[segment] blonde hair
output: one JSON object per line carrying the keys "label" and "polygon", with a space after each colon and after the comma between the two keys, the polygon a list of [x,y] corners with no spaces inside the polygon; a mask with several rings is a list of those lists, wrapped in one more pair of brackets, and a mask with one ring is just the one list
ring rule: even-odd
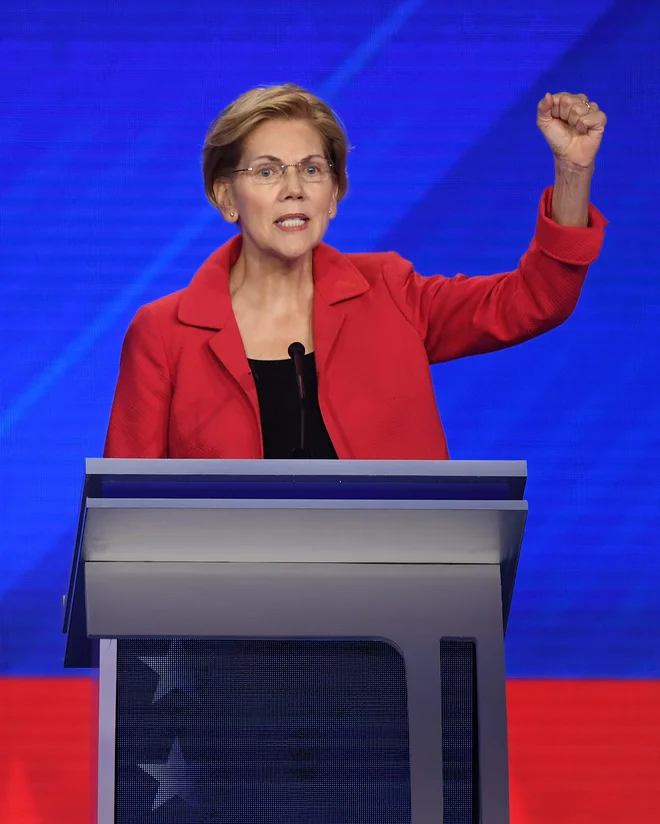
{"label": "blonde hair", "polygon": [[224,109],[212,122],[207,132],[202,153],[202,169],[206,196],[214,207],[219,207],[213,187],[217,180],[229,177],[240,161],[245,141],[255,128],[265,121],[279,118],[307,120],[318,129],[323,142],[327,158],[333,165],[333,174],[338,187],[337,201],[345,196],[348,186],[346,160],[349,147],[344,127],[339,118],[324,101],[295,84],[286,84],[277,86],[259,87],[246,92]]}

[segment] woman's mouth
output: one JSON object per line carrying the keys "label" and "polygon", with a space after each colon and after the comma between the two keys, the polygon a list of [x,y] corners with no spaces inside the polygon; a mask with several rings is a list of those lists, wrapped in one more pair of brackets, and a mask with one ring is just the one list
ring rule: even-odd
{"label": "woman's mouth", "polygon": [[305,215],[286,215],[276,221],[275,224],[284,231],[299,231],[306,228],[309,218]]}

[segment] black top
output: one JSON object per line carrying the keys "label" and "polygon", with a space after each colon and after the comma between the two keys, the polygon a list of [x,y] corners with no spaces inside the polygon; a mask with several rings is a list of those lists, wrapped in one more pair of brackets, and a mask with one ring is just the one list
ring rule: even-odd
{"label": "black top", "polygon": [[[264,458],[269,459],[292,458],[300,442],[300,403],[297,390],[296,374],[293,360],[248,360],[255,382],[259,403],[263,438]],[[310,451],[309,457],[317,459],[335,459],[337,455],[324,423],[318,401],[318,388],[314,352],[303,357],[303,371],[306,397],[305,416],[306,445]]]}

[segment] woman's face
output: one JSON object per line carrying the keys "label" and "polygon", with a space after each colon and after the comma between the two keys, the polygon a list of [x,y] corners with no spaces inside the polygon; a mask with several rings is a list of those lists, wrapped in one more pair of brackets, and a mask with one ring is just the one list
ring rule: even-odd
{"label": "woman's face", "polygon": [[[330,218],[336,215],[337,187],[333,174],[325,175],[317,169],[324,167],[325,155],[321,136],[313,125],[303,120],[274,119],[263,123],[254,130],[246,141],[239,168],[259,170],[258,174],[243,172],[234,175],[228,184],[219,183],[216,194],[224,217],[232,222],[240,221],[245,251],[256,251],[262,255],[292,262],[308,255],[322,240]],[[290,165],[280,178],[278,164],[294,164],[302,162],[301,171]]]}

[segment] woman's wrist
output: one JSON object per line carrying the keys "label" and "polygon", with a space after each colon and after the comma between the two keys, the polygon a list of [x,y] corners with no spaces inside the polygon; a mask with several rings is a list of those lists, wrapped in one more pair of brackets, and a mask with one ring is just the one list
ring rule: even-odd
{"label": "woman's wrist", "polygon": [[591,182],[594,170],[593,164],[587,167],[578,166],[564,162],[559,158],[555,159],[555,180],[552,203],[552,219],[559,225],[584,227],[588,226],[588,211],[590,199]]}

